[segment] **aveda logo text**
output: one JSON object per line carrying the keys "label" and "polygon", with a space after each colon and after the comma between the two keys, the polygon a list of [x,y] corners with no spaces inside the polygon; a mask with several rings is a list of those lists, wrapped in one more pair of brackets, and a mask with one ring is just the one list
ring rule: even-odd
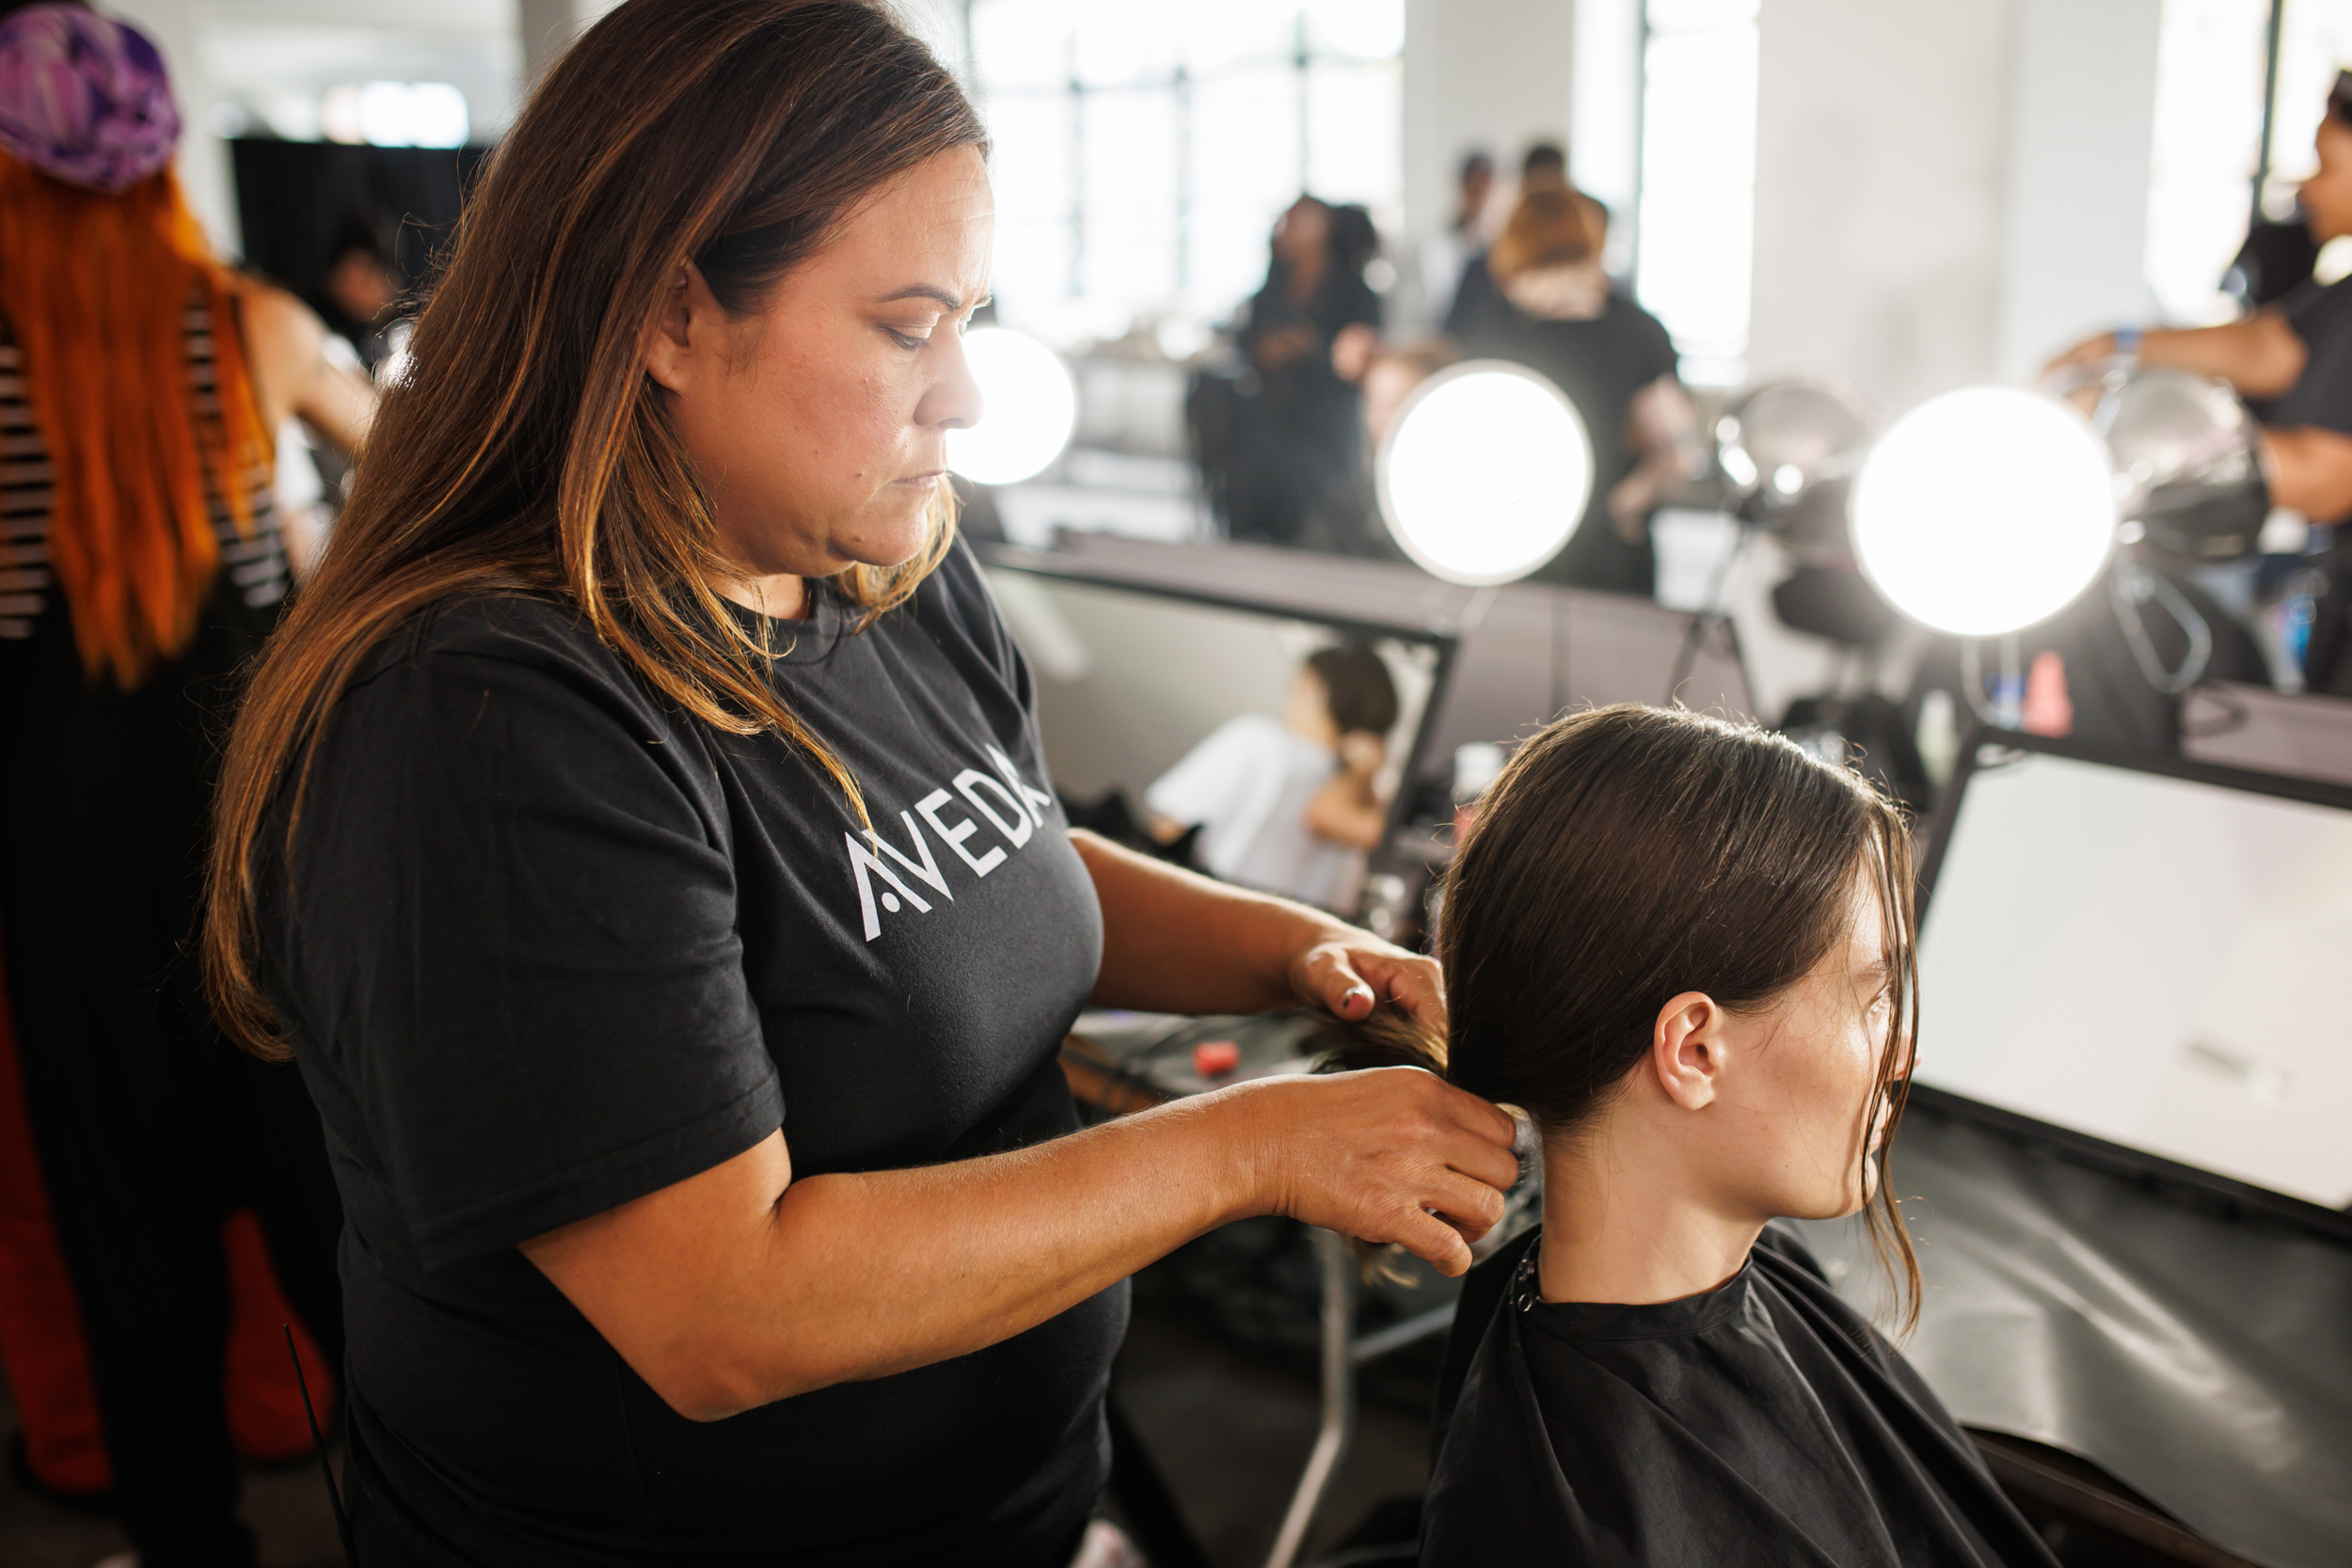
{"label": "aveda logo text", "polygon": [[[1029,843],[1045,823],[1044,808],[1054,804],[1053,797],[1026,784],[1007,753],[993,745],[986,750],[994,773],[970,767],[898,815],[910,847],[901,848],[878,820],[870,840],[850,832],[845,838],[861,910],[865,941],[871,942],[881,933],[882,912],[898,913],[906,905],[929,914],[934,906],[919,888],[927,888],[942,901],[953,902],[950,881],[933,847],[933,837],[976,878],[986,878]],[[983,818],[1005,842],[993,843],[980,827]]]}

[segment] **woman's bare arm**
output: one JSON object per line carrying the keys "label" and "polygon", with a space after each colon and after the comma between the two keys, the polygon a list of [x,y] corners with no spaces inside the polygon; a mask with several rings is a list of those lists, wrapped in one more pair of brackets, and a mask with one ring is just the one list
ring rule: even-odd
{"label": "woman's bare arm", "polygon": [[287,417],[299,416],[344,451],[356,455],[363,445],[377,405],[375,390],[365,377],[329,360],[325,353],[326,328],[305,305],[281,290],[246,280],[241,287],[248,348],[266,429],[276,431]]}
{"label": "woman's bare arm", "polygon": [[1247,1013],[1308,1004],[1353,1021],[1386,999],[1441,1029],[1444,1022],[1443,990],[1437,964],[1305,906],[1225,884],[1124,849],[1087,832],[1070,835],[1091,874],[1104,914],[1104,954],[1092,999],[1099,1005],[1170,1012]]}
{"label": "woman's bare arm", "polygon": [[[878,1377],[978,1350],[1047,1320],[1217,1225],[1251,1214],[1280,1213],[1372,1242],[1400,1243],[1453,1275],[1469,1267],[1468,1243],[1493,1225],[1517,1168],[1509,1117],[1417,1069],[1243,1084],[1006,1155],[919,1169],[795,1179],[781,1131],[721,1166],[523,1244],[523,1251],[660,1397],[689,1418],[712,1419],[835,1383]],[[1240,891],[1073,832],[1103,901],[1106,947],[1096,997],[1136,1006],[1247,1012],[1315,1000],[1359,1018],[1378,992],[1440,1024],[1444,1010],[1434,964],[1301,906]]]}
{"label": "woman's bare arm", "polygon": [[2314,426],[2284,429],[2264,429],[2261,434],[2263,456],[2274,504],[2298,512],[2315,522],[2333,522],[2352,514],[2352,436]]}
{"label": "woman's bare arm", "polygon": [[[2202,328],[2150,329],[2142,333],[2137,354],[2141,364],[2184,370],[2227,380],[2244,396],[2260,399],[2282,396],[2300,377],[2308,356],[2305,345],[2280,313],[2267,309],[2236,322]],[[2091,366],[2114,356],[2119,347],[2112,333],[2085,340],[2044,366],[2044,374],[2069,368]]]}
{"label": "woman's bare arm", "polygon": [[1305,815],[1307,827],[1318,837],[1354,849],[1368,850],[1377,847],[1386,832],[1389,812],[1368,782],[1351,773],[1342,773],[1322,785],[1309,800]]}
{"label": "woman's bare arm", "polygon": [[1377,847],[1387,830],[1389,807],[1376,789],[1376,777],[1387,757],[1383,738],[1365,731],[1342,736],[1336,746],[1343,767],[1313,793],[1304,816],[1310,832],[1330,842],[1367,851]]}
{"label": "woman's bare arm", "polygon": [[781,1131],[726,1164],[619,1208],[526,1243],[522,1250],[665,1402],[689,1419],[713,1419],[837,1383],[880,1377],[982,1349],[1047,1320],[1217,1225],[1250,1214],[1281,1213],[1375,1242],[1397,1242],[1454,1275],[1469,1266],[1467,1243],[1493,1225],[1517,1169],[1505,1114],[1414,1069],[1245,1084],[1005,1155],[920,1169],[794,1179]]}
{"label": "woman's bare arm", "polygon": [[1613,487],[1606,499],[1611,520],[1622,536],[1638,541],[1646,517],[1704,467],[1704,456],[1696,439],[1696,418],[1685,388],[1673,376],[1661,376],[1638,391],[1630,403],[1625,434],[1629,445],[1640,459],[1638,466]]}

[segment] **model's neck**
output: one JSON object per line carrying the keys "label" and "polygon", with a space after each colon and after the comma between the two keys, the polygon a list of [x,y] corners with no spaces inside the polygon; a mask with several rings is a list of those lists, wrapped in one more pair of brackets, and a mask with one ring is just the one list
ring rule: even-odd
{"label": "model's neck", "polygon": [[1619,1137],[1605,1121],[1581,1135],[1546,1139],[1544,1220],[1539,1273],[1540,1294],[1546,1301],[1648,1305],[1676,1300],[1715,1289],[1741,1269],[1762,1227],[1763,1220],[1730,1213],[1692,1188],[1670,1160],[1639,1140]]}

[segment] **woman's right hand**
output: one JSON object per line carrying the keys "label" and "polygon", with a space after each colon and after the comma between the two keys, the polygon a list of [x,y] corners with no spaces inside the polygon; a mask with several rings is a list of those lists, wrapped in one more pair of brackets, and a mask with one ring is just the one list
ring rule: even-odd
{"label": "woman's right hand", "polygon": [[2095,368],[2115,357],[2119,347],[2116,335],[2110,332],[2097,335],[2076,343],[2051,359],[2041,369],[2040,379],[2046,380],[2064,372]]}
{"label": "woman's right hand", "polygon": [[1505,1194],[1518,1176],[1513,1118],[1495,1106],[1417,1068],[1385,1068],[1324,1076],[1260,1081],[1219,1091],[1234,1117],[1258,1212],[1276,1212],[1376,1244],[1398,1243],[1452,1277],[1464,1273],[1471,1263],[1470,1245],[1501,1220]]}

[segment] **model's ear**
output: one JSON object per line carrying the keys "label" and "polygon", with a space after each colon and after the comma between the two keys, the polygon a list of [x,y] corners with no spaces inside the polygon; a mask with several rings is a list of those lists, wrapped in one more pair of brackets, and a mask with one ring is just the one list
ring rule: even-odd
{"label": "model's ear", "polygon": [[1703,992],[1680,993],[1667,1002],[1656,1018],[1648,1066],[1666,1097],[1683,1109],[1696,1111],[1716,1100],[1724,1060],[1724,1010]]}
{"label": "model's ear", "polygon": [[689,262],[683,263],[660,300],[646,337],[645,370],[659,385],[673,392],[685,392],[693,378],[698,347],[707,351],[708,345],[696,340],[707,337],[717,304],[696,268]]}

